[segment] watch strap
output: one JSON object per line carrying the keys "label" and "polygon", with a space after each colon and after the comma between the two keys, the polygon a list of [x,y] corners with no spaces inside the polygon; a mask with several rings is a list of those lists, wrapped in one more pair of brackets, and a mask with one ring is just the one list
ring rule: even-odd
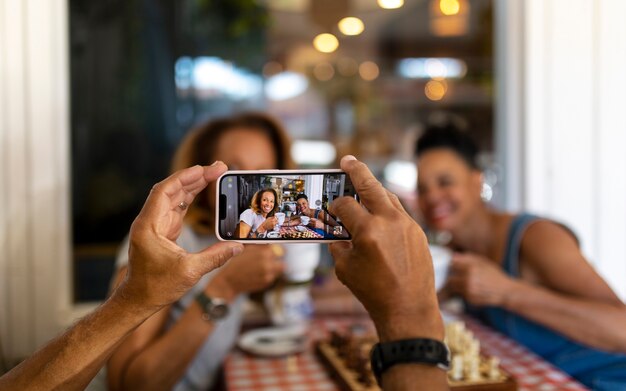
{"label": "watch strap", "polygon": [[371,364],[372,370],[380,386],[382,374],[395,364],[414,363],[436,366],[444,370],[448,370],[450,363],[450,355],[448,347],[442,342],[438,340],[425,338],[417,338],[415,339],[407,339],[374,344],[371,354]]}

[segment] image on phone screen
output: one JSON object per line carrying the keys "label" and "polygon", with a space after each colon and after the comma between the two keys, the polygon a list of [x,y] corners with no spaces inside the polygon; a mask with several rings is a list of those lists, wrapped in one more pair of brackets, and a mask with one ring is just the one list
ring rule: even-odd
{"label": "image on phone screen", "polygon": [[228,240],[293,240],[304,241],[349,240],[351,236],[339,219],[332,215],[328,210],[333,201],[339,197],[348,196],[359,199],[348,176],[341,171],[331,172],[312,172],[278,171],[273,173],[227,173],[221,177],[218,186],[218,202],[219,214],[218,231],[220,238]]}

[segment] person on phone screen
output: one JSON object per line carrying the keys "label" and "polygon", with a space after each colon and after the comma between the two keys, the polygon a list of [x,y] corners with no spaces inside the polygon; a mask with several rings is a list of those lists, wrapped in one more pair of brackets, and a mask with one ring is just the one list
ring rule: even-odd
{"label": "person on phone screen", "polygon": [[256,238],[265,237],[268,232],[273,230],[278,223],[278,219],[273,215],[278,211],[277,194],[275,190],[271,188],[258,190],[253,196],[250,204],[250,208],[241,213],[235,232],[235,238]]}
{"label": "person on phone screen", "polygon": [[570,229],[552,220],[526,213],[509,213],[496,210],[481,200],[482,175],[477,162],[478,148],[468,133],[449,125],[427,129],[416,144],[418,176],[418,204],[430,231],[447,233],[449,248],[455,251],[447,284],[443,289],[442,296],[459,295],[467,304],[468,311],[506,335],[516,340],[594,390],[626,390],[626,306],[583,256],[577,239]]}
{"label": "person on phone screen", "polygon": [[328,212],[321,209],[311,209],[307,194],[301,193],[296,196],[296,206],[297,214],[293,216],[289,224],[294,225],[302,224],[307,226],[326,238],[331,239],[339,237],[347,237],[347,234],[343,228]]}
{"label": "person on phone screen", "polygon": [[[247,293],[267,288],[283,273],[282,248],[275,245],[246,245],[242,254],[232,259],[232,263],[204,277],[182,298],[159,312],[139,327],[117,349],[108,364],[108,385],[111,390],[184,390],[209,389],[217,384],[220,367],[226,356],[235,344],[239,333]],[[286,169],[293,167],[288,151],[291,144],[285,132],[275,119],[261,113],[243,113],[231,117],[219,118],[202,124],[187,134],[176,151],[172,164],[172,171],[195,165],[205,165],[216,160],[223,161],[232,170]],[[177,243],[188,251],[195,251],[215,243],[215,182],[199,193],[196,202],[189,205]],[[128,257],[128,247],[126,242],[119,251],[115,285],[124,279]],[[208,298],[219,305],[206,305]],[[223,310],[210,312],[213,307]]]}

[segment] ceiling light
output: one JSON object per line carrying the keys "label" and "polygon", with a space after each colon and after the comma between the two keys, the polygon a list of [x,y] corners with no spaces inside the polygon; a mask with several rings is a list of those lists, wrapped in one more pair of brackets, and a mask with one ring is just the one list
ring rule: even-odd
{"label": "ceiling light", "polygon": [[314,47],[319,51],[325,53],[331,53],[335,51],[339,45],[338,39],[333,35],[329,33],[323,33],[316,36],[313,42]]}
{"label": "ceiling light", "polygon": [[339,29],[344,35],[351,36],[355,36],[361,34],[364,30],[364,24],[359,18],[353,17],[347,17],[340,20],[338,24]]}
{"label": "ceiling light", "polygon": [[378,0],[378,4],[381,8],[386,9],[396,9],[402,7],[404,4],[404,0]]}

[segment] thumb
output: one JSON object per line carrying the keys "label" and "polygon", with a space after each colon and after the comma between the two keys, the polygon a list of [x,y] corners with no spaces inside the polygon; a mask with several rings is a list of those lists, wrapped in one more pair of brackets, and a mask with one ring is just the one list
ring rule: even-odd
{"label": "thumb", "polygon": [[203,275],[210,272],[226,263],[230,259],[243,251],[243,245],[239,243],[231,243],[221,242],[213,245],[197,253],[190,254],[189,257],[192,264],[197,267],[197,271]]}

